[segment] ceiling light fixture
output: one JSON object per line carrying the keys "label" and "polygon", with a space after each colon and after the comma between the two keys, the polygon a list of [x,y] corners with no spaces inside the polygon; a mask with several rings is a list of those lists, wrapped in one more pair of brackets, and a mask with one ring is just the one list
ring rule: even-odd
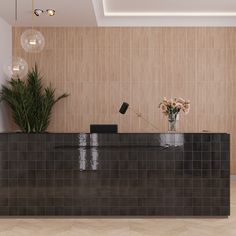
{"label": "ceiling light fixture", "polygon": [[[34,0],[32,0],[32,28],[27,30],[22,33],[21,38],[21,45],[23,49],[27,52],[32,53],[37,53],[42,51],[45,45],[45,41],[44,37],[41,32],[37,31],[38,30],[33,29],[34,23],[35,11],[34,4]],[[37,11],[38,15],[40,11]],[[41,9],[36,9],[39,10]]]}
{"label": "ceiling light fixture", "polygon": [[40,16],[44,13],[47,13],[48,16],[54,16],[56,12],[54,9],[49,9],[45,10],[39,9],[35,9],[34,12],[35,15],[39,17]]}
{"label": "ceiling light fixture", "polygon": [[26,52],[33,53],[37,53],[42,51],[44,47],[45,43],[45,41],[44,37],[41,32],[38,31],[33,29],[28,29],[30,30],[26,30],[21,36],[21,44],[23,48]]}
{"label": "ceiling light fixture", "polygon": [[54,16],[56,12],[55,11],[54,9],[47,9],[46,12],[47,12],[49,16]]}
{"label": "ceiling light fixture", "polygon": [[22,79],[27,75],[28,71],[28,66],[27,62],[23,59],[19,57],[13,57],[10,62],[4,65],[3,68],[4,73],[9,79],[13,78],[14,79]]}
{"label": "ceiling light fixture", "polygon": [[[19,57],[11,57],[4,63],[3,67],[3,71],[7,78],[8,79],[13,79],[11,78],[18,79],[22,79],[27,75],[28,71],[28,64],[23,58]],[[15,0],[15,24],[17,23],[18,13],[18,0]]]}
{"label": "ceiling light fixture", "polygon": [[35,9],[34,12],[35,15],[38,16],[42,15],[44,12],[42,9]]}

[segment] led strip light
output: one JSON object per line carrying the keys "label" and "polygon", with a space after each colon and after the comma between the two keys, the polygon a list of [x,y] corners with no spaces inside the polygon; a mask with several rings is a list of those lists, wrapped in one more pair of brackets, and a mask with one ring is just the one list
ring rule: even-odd
{"label": "led strip light", "polygon": [[191,17],[230,17],[234,17],[236,16],[236,12],[195,12],[108,12],[104,11],[104,15],[107,16],[114,16],[118,17],[127,16],[139,16],[156,17],[171,16],[176,17],[174,16]]}
{"label": "led strip light", "polygon": [[141,16],[146,17],[144,16],[151,17],[166,17],[164,16],[173,17],[177,17],[175,16],[182,17],[234,17],[236,16],[236,12],[109,12],[106,7],[105,0],[103,0],[103,1],[104,16],[108,16],[121,17],[125,16],[127,17],[134,16],[138,17]]}

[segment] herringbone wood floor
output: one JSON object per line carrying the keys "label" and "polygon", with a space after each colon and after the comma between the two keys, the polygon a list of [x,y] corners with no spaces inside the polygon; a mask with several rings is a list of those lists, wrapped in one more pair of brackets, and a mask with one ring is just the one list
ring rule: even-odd
{"label": "herringbone wood floor", "polygon": [[163,218],[153,219],[94,219],[0,219],[0,236],[223,236],[236,236],[236,182],[231,183],[231,215],[229,218],[221,219],[204,219],[200,218],[186,219],[188,218],[180,219],[167,219]]}

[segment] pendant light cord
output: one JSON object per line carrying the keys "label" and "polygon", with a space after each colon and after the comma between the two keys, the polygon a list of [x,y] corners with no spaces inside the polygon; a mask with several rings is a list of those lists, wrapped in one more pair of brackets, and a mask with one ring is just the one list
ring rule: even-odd
{"label": "pendant light cord", "polygon": [[35,4],[35,0],[32,0],[32,30],[34,27],[34,14]]}
{"label": "pendant light cord", "polygon": [[18,0],[15,0],[15,24],[18,18]]}

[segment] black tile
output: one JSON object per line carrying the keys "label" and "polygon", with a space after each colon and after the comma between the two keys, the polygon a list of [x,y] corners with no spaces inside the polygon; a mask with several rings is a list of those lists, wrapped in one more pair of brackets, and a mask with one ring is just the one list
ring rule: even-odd
{"label": "black tile", "polygon": [[221,151],[224,152],[228,152],[230,149],[230,143],[228,142],[221,142]]}
{"label": "black tile", "polygon": [[182,170],[184,167],[184,161],[176,161],[175,164],[175,169],[178,170]]}
{"label": "black tile", "polygon": [[221,134],[221,142],[225,142],[229,143],[230,141],[230,135],[228,134]]}
{"label": "black tile", "polygon": [[211,138],[213,143],[216,142],[217,143],[221,142],[221,134],[212,134],[212,137]]}
{"label": "black tile", "polygon": [[184,207],[184,215],[187,216],[192,216],[193,214],[193,207]]}
{"label": "black tile", "polygon": [[220,169],[216,168],[218,169],[212,169],[212,177],[215,178],[221,178],[221,173]]}
{"label": "black tile", "polygon": [[212,216],[212,207],[208,207],[204,206],[201,208],[201,216]]}
{"label": "black tile", "polygon": [[193,155],[193,153],[191,152],[184,152],[184,161],[192,161]]}
{"label": "black tile", "polygon": [[219,179],[212,179],[211,183],[212,181],[212,188],[221,188],[221,180]]}
{"label": "black tile", "polygon": [[220,182],[221,188],[224,188],[229,189],[230,185],[230,179],[224,179],[226,178],[222,179],[219,179],[216,181]]}
{"label": "black tile", "polygon": [[194,143],[198,142],[202,142],[202,135],[200,134],[193,134],[193,141]]}
{"label": "black tile", "polygon": [[201,152],[202,151],[202,147],[204,144],[199,142],[197,143],[193,143],[193,152]]}
{"label": "black tile", "polygon": [[184,177],[187,178],[192,178],[193,176],[193,170],[188,169],[184,169]]}
{"label": "black tile", "polygon": [[224,161],[229,161],[230,159],[230,153],[228,152],[221,152],[221,160]]}
{"label": "black tile", "polygon": [[202,205],[202,198],[199,198],[196,197],[192,198],[192,205],[195,207],[201,207]]}
{"label": "black tile", "polygon": [[201,161],[193,161],[193,169],[201,169],[202,168],[201,163]]}
{"label": "black tile", "polygon": [[200,152],[193,152],[192,155],[193,161],[201,161],[202,159],[202,153]]}
{"label": "black tile", "polygon": [[176,178],[175,181],[175,188],[183,188],[184,186],[184,180],[182,179]]}
{"label": "black tile", "polygon": [[224,178],[230,178],[230,170],[229,169],[227,170],[221,170],[221,177]]}
{"label": "black tile", "polygon": [[221,169],[225,170],[229,170],[230,168],[230,161],[221,161]]}
{"label": "black tile", "polygon": [[210,152],[203,151],[202,154],[202,161],[212,161],[212,153]]}
{"label": "black tile", "polygon": [[[10,143],[8,136],[0,137],[0,143],[4,143],[0,149],[0,189],[5,188],[0,193],[0,201],[1,215],[38,216],[98,216],[139,215],[180,216],[225,215],[229,214],[229,157],[229,140],[228,135],[214,134],[184,134],[184,149],[180,146],[172,146],[166,149],[157,147],[162,142],[160,134],[129,134],[98,135],[98,143],[105,146],[97,148],[96,162],[95,163],[88,146],[86,150],[87,156],[81,155],[81,151],[85,152],[85,149],[74,150],[58,148],[62,146],[72,147],[78,144],[79,140],[78,134],[43,134],[39,136],[35,135],[24,135],[25,139],[20,139],[20,135],[10,137]],[[165,142],[178,142],[177,135],[164,135]],[[84,137],[89,146],[90,135],[85,133]]]}
{"label": "black tile", "polygon": [[184,169],[187,170],[192,170],[193,168],[193,161],[185,161],[184,164]]}
{"label": "black tile", "polygon": [[193,207],[193,216],[201,216],[202,214],[202,212],[201,207]]}
{"label": "black tile", "polygon": [[0,207],[0,216],[5,216],[9,215],[9,207]]}
{"label": "black tile", "polygon": [[[212,135],[210,134],[202,134],[202,141],[203,143],[207,142],[211,142],[212,140]],[[214,136],[214,135],[213,134],[213,136]]]}
{"label": "black tile", "polygon": [[11,133],[9,134],[8,135],[8,141],[9,143],[13,143],[18,142],[16,143],[21,142],[26,142],[30,141],[28,139],[28,134],[20,133]]}
{"label": "black tile", "polygon": [[8,136],[9,138],[9,134],[5,133],[7,134],[2,133],[0,136],[0,142],[7,143],[9,142]]}
{"label": "black tile", "polygon": [[184,153],[182,152],[175,152],[175,160],[178,161],[183,161],[184,159]]}
{"label": "black tile", "polygon": [[187,143],[192,143],[193,141],[193,135],[191,134],[184,134],[184,142]]}
{"label": "black tile", "polygon": [[207,169],[203,169],[202,172],[202,177],[205,178],[211,178],[212,176],[212,170]]}
{"label": "black tile", "polygon": [[211,148],[212,152],[220,152],[221,150],[221,143],[211,143]]}
{"label": "black tile", "polygon": [[175,167],[175,162],[173,161],[166,161],[165,164],[165,168],[168,169],[174,169]]}
{"label": "black tile", "polygon": [[191,152],[193,149],[193,143],[184,143],[184,151],[187,152]]}

